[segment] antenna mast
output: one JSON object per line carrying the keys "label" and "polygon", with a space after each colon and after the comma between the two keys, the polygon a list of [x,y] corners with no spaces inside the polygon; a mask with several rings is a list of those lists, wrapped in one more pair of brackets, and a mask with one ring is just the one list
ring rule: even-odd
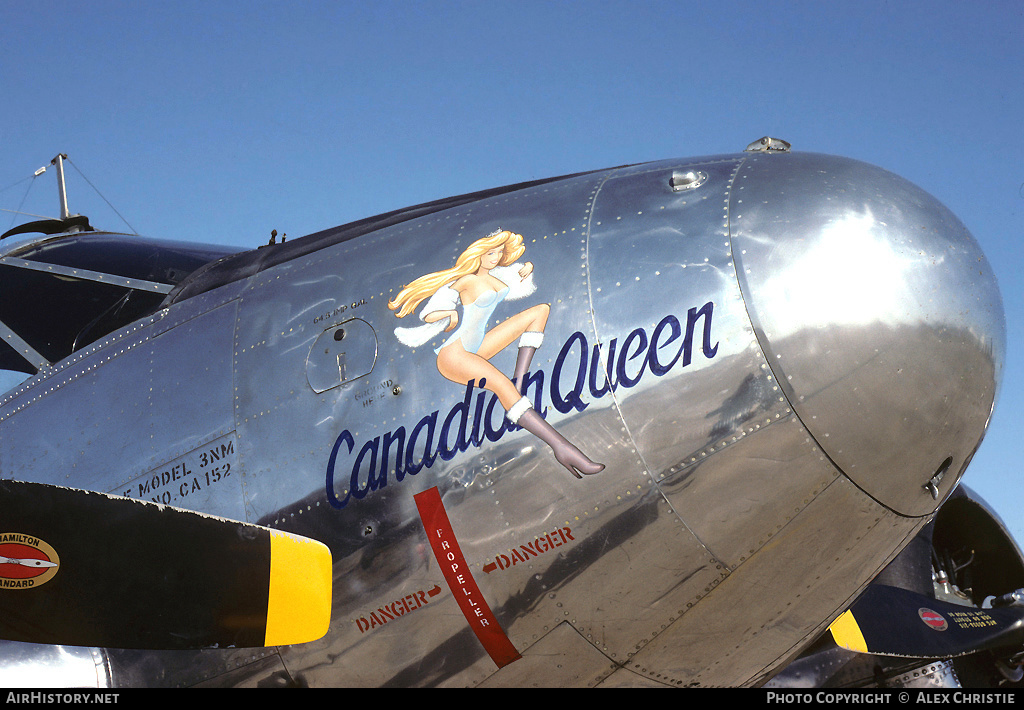
{"label": "antenna mast", "polygon": [[65,181],[63,167],[63,160],[67,158],[67,154],[59,154],[50,162],[57,167],[57,177],[60,206],[60,220],[66,220],[70,216],[67,203]]}

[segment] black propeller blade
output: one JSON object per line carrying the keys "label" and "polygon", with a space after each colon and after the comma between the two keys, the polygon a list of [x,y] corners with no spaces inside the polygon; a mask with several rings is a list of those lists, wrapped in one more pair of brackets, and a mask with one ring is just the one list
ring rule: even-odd
{"label": "black propeller blade", "polygon": [[180,649],[285,645],[315,640],[326,633],[330,617],[331,589],[331,554],[322,543],[267,528],[105,494],[41,484],[0,480],[0,638],[37,643],[121,648]]}
{"label": "black propeller blade", "polygon": [[1024,607],[1010,607],[983,609],[944,602],[903,589],[881,585],[871,585],[853,605],[831,625],[830,630],[837,645],[858,652],[890,656],[925,658],[952,658],[988,649],[1024,646]]}

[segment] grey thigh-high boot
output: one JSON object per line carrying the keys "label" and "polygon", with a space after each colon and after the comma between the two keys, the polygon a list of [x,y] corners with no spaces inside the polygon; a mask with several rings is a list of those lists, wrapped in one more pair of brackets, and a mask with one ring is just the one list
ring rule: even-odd
{"label": "grey thigh-high boot", "polygon": [[514,374],[512,379],[521,394],[525,394],[525,377],[533,358],[534,353],[541,345],[543,341],[544,332],[526,331],[520,337],[518,348],[517,359]]}
{"label": "grey thigh-high boot", "polygon": [[508,410],[507,417],[513,424],[517,424],[536,436],[550,447],[557,461],[565,467],[575,478],[598,473],[606,467],[602,464],[593,462],[575,446],[568,441],[540,416],[532,406],[527,398],[523,397]]}

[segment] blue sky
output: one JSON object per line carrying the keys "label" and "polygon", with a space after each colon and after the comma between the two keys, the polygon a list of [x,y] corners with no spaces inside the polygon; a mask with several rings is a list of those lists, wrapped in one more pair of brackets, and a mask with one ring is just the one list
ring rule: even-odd
{"label": "blue sky", "polygon": [[[397,0],[140,2],[0,0],[0,207],[47,215],[57,213],[53,173],[26,180],[60,151],[67,154],[70,210],[89,215],[95,226],[152,236],[253,247],[266,241],[272,228],[294,237],[389,210],[450,195],[526,180],[647,160],[736,152],[764,134],[784,138],[797,150],[840,154],[884,167],[916,183],[948,205],[977,237],[997,273],[1007,313],[1008,350],[1002,390],[991,429],[965,481],[994,505],[1024,544],[1024,471],[1019,453],[1024,405],[1024,249],[1021,230],[1024,211],[1024,2],[932,2],[564,1],[474,2]],[[27,218],[0,211],[0,232]],[[79,169],[114,209],[80,178]]]}

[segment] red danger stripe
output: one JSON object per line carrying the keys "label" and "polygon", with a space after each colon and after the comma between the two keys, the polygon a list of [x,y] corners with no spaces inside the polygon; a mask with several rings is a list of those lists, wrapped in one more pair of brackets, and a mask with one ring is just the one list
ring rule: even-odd
{"label": "red danger stripe", "polygon": [[448,585],[471,628],[486,651],[499,668],[521,658],[492,613],[477,585],[463,556],[436,486],[414,496],[418,511],[435,557]]}

